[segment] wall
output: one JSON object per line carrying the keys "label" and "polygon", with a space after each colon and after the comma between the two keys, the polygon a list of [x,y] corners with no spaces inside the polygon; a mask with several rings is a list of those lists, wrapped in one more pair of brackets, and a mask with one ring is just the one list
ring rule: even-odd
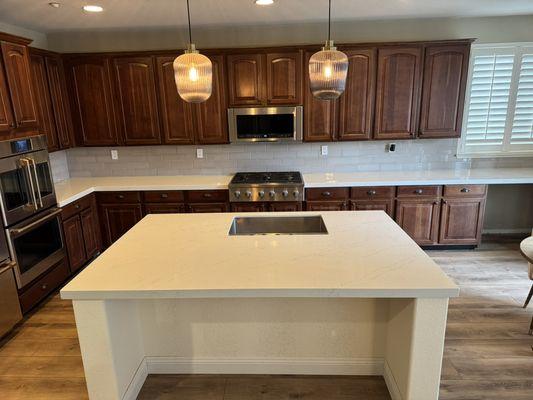
{"label": "wall", "polygon": [[[473,18],[406,19],[379,21],[347,21],[333,22],[332,34],[337,43],[346,42],[364,42],[479,38],[478,43],[533,41],[533,15],[522,16]],[[47,35],[51,50],[67,52],[171,49],[182,49],[187,42],[186,31],[182,29],[131,29],[125,30],[52,32]],[[309,44],[325,42],[326,23],[305,23],[273,26],[266,25],[219,27],[195,27],[194,38],[198,48],[221,47],[247,47],[271,45]]]}
{"label": "wall", "polygon": [[491,233],[519,233],[530,232],[533,227],[533,185],[490,185],[488,192],[484,228],[484,232]]}
{"label": "wall", "polygon": [[48,42],[46,34],[39,32],[31,30],[0,22],[0,32],[8,33],[26,38],[34,40],[33,41],[30,46],[46,49],[48,48]]}

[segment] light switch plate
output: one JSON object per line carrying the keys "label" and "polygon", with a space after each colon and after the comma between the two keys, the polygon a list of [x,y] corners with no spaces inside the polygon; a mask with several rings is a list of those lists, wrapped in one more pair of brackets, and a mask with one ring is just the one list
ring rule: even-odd
{"label": "light switch plate", "polygon": [[118,160],[118,150],[111,150],[111,159],[114,160]]}
{"label": "light switch plate", "polygon": [[321,148],[321,155],[323,156],[327,156],[328,154],[328,146],[326,145],[322,145]]}
{"label": "light switch plate", "polygon": [[199,160],[200,159],[204,158],[203,150],[202,148],[198,148],[197,150],[196,148],[196,156]]}

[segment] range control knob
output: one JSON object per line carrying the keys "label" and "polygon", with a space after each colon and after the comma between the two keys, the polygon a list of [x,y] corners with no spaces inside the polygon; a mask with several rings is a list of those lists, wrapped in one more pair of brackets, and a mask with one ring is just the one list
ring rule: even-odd
{"label": "range control knob", "polygon": [[246,190],[246,197],[251,198],[252,196],[252,192],[248,190],[247,192]]}
{"label": "range control knob", "polygon": [[234,196],[237,198],[240,198],[241,194],[242,193],[238,190],[234,192]]}
{"label": "range control knob", "polygon": [[273,198],[276,196],[276,192],[273,190],[272,189],[269,193],[269,195],[272,199]]}
{"label": "range control knob", "polygon": [[265,196],[265,192],[262,190],[261,189],[258,193],[259,197],[263,198]]}
{"label": "range control knob", "polygon": [[296,188],[293,192],[293,195],[296,199],[299,195],[299,192]]}
{"label": "range control knob", "polygon": [[282,196],[284,197],[288,197],[289,193],[288,190],[283,190],[282,192]]}

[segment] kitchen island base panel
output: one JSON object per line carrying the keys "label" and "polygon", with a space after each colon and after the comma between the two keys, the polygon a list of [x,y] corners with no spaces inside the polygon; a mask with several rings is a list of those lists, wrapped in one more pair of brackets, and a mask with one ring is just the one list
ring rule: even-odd
{"label": "kitchen island base panel", "polygon": [[357,375],[384,375],[393,400],[437,400],[439,387],[448,300],[438,298],[418,299],[302,298],[246,298],[242,299],[167,299],[145,300],[73,300],[74,309],[90,400],[135,399],[148,374],[183,373]]}

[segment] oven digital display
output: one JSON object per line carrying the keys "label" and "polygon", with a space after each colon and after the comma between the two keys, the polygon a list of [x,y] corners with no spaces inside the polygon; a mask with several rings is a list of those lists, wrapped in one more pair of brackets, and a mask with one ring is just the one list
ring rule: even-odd
{"label": "oven digital display", "polygon": [[21,140],[12,141],[11,143],[11,147],[12,153],[16,153],[27,152],[31,150],[32,150],[31,141],[30,139],[23,139]]}

